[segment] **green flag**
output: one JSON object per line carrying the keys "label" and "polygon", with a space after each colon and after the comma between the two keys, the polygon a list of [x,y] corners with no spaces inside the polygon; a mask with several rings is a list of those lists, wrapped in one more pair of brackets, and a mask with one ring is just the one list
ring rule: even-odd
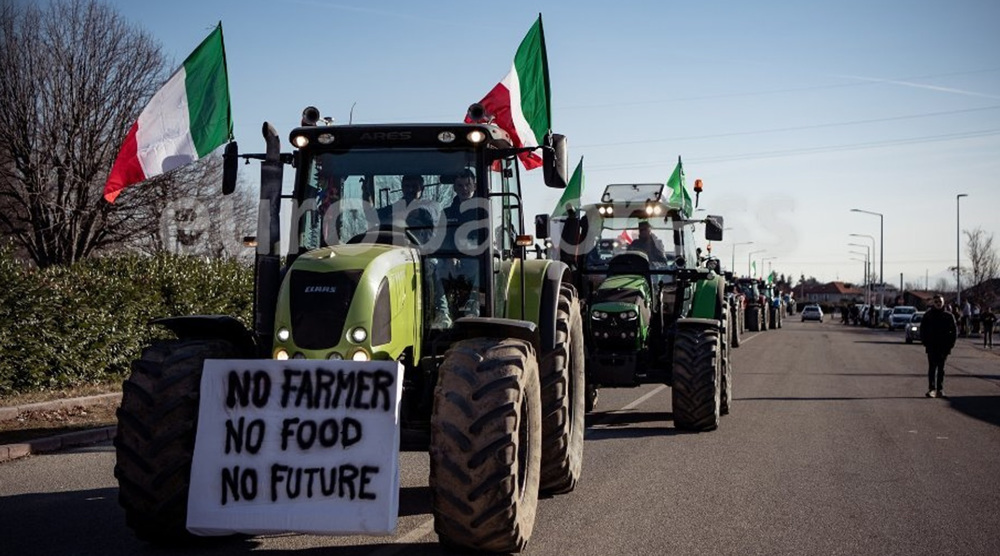
{"label": "green flag", "polygon": [[773,270],[768,276],[767,281],[769,284],[774,283],[775,279],[775,273]]}
{"label": "green flag", "polygon": [[751,267],[752,267],[751,276],[751,277],[756,276],[756,261],[753,261]]}
{"label": "green flag", "polygon": [[671,204],[681,207],[681,212],[684,217],[690,217],[693,212],[693,207],[691,198],[685,187],[685,178],[680,155],[677,164],[667,183],[667,187],[670,191],[668,201]]}
{"label": "green flag", "polygon": [[584,186],[583,157],[582,157],[563,193],[552,213],[551,217],[558,217],[567,215],[567,204],[579,209],[582,196],[582,190]]}

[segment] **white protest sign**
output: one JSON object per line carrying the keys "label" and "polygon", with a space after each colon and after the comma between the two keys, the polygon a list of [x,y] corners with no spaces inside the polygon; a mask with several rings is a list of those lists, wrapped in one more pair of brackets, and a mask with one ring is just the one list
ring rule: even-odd
{"label": "white protest sign", "polygon": [[298,532],[318,534],[386,534],[394,532],[398,514],[399,472],[399,401],[402,394],[402,367],[394,361],[374,362],[303,360],[206,360],[201,383],[199,414],[189,493],[187,528],[196,535],[251,534]]}

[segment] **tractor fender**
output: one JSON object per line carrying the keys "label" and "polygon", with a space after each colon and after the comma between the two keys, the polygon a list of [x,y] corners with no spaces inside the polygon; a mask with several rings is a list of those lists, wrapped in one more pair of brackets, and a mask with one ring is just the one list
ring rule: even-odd
{"label": "tractor fender", "polygon": [[238,320],[228,315],[195,315],[191,316],[165,317],[151,320],[149,324],[165,327],[172,332],[180,339],[204,340],[213,339],[223,339],[232,343],[243,353],[249,355],[257,353],[257,346],[253,333]]}
{"label": "tractor fender", "polygon": [[695,285],[695,292],[693,298],[690,316],[694,318],[719,320],[723,317],[720,313],[724,292],[724,282],[722,278],[715,274],[711,274],[708,278],[697,281]]}
{"label": "tractor fender", "polygon": [[536,353],[540,353],[541,342],[538,325],[530,321],[495,317],[463,317],[455,320],[450,336],[455,341],[477,338],[513,338],[525,341],[532,345]]}
{"label": "tractor fender", "polygon": [[522,291],[519,277],[514,276],[510,283],[510,290],[508,316],[519,315],[522,296],[524,301],[525,313],[521,318],[537,325],[540,341],[538,353],[545,353],[555,347],[555,327],[561,284],[570,280],[569,267],[561,261],[534,259],[519,261],[520,269],[515,268],[515,272],[524,271],[524,290]]}
{"label": "tractor fender", "polygon": [[691,327],[705,327],[709,326],[717,328],[721,326],[719,320],[710,318],[684,318],[676,320],[676,324],[678,328]]}

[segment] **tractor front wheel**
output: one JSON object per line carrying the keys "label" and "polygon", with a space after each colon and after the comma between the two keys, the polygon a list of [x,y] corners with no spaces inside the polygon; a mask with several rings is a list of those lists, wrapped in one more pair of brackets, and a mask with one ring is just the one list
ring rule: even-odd
{"label": "tractor front wheel", "polygon": [[721,405],[721,344],[718,326],[706,323],[687,323],[678,327],[674,347],[672,401],[675,426],[683,430],[702,432],[716,429],[719,425]]}
{"label": "tractor front wheel", "polygon": [[140,358],[132,363],[132,374],[123,384],[122,401],[117,413],[118,425],[114,443],[117,457],[114,473],[119,485],[119,503],[125,509],[126,522],[139,539],[156,544],[175,545],[196,540],[186,529],[188,493],[198,414],[200,384],[204,359],[238,358],[243,355],[232,343],[222,340],[170,340],[157,343],[145,349]]}
{"label": "tractor front wheel", "polygon": [[517,339],[474,338],[456,342],[446,353],[439,369],[431,423],[430,458],[430,484],[436,533],[444,545],[491,552],[519,552],[526,546],[533,530],[538,497],[541,455],[541,398],[536,356],[531,344]]}

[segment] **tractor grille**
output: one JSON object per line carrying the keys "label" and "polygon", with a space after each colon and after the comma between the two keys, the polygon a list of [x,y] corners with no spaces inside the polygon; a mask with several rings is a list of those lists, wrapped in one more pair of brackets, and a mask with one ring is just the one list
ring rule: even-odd
{"label": "tractor grille", "polygon": [[351,271],[325,272],[293,271],[290,284],[290,307],[293,341],[300,347],[313,350],[332,348],[338,344],[342,336],[346,317],[362,274],[364,270],[349,270]]}

